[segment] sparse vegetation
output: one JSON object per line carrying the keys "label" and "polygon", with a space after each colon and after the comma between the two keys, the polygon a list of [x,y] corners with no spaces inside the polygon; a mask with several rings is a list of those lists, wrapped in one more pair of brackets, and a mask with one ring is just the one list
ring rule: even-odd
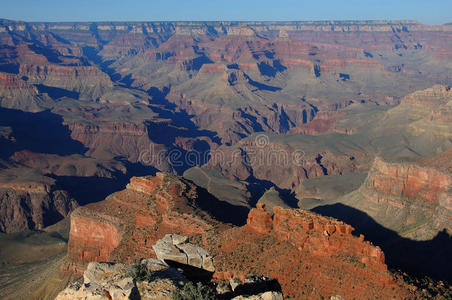
{"label": "sparse vegetation", "polygon": [[217,299],[215,290],[212,286],[204,284],[200,282],[194,283],[189,281],[184,287],[182,291],[173,291],[171,295],[173,300],[212,300]]}
{"label": "sparse vegetation", "polygon": [[141,263],[140,260],[136,260],[131,266],[131,269],[129,275],[136,281],[151,281],[153,276],[152,274],[153,272],[149,269],[148,269],[146,265]]}

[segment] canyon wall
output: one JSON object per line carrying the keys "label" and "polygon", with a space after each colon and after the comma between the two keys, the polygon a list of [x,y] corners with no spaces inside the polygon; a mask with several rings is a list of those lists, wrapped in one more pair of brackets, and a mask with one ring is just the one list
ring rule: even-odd
{"label": "canyon wall", "polygon": [[0,232],[7,232],[5,233],[24,231],[31,229],[39,230],[56,222],[68,216],[70,212],[78,206],[77,202],[65,191],[57,189],[52,183],[41,183],[33,181],[24,181],[16,182],[0,182]]}
{"label": "canyon wall", "polygon": [[[352,193],[347,203],[367,213],[376,221],[382,225],[395,231],[404,236],[415,239],[426,240],[434,238],[440,231],[445,230],[450,234],[452,230],[452,216],[451,203],[452,178],[450,173],[431,166],[425,166],[414,163],[392,163],[376,158],[367,178],[363,184],[357,191]],[[347,194],[344,199],[349,198]]]}

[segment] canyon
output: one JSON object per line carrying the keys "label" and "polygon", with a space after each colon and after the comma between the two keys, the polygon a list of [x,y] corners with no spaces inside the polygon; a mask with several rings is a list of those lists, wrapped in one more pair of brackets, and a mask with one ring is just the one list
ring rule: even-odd
{"label": "canyon", "polygon": [[[450,165],[452,142],[452,25],[429,26],[413,21],[213,22],[26,22],[0,19],[0,233],[6,237],[5,251],[10,251],[9,243],[28,243],[30,236],[50,233],[46,246],[53,249],[42,270],[58,269],[64,281],[50,276],[45,283],[30,273],[29,282],[42,282],[42,288],[34,294],[38,298],[45,294],[54,296],[75,276],[82,274],[91,260],[131,264],[135,259],[157,257],[152,247],[167,234],[181,234],[210,253],[214,259],[213,281],[244,279],[249,275],[268,276],[277,280],[285,297],[300,299],[340,295],[344,297],[425,298],[438,296],[441,292],[421,284],[423,276],[429,276],[436,286],[450,287],[452,170]],[[0,289],[17,298],[8,283],[0,282]],[[67,243],[67,254],[61,254],[61,242]],[[27,259],[17,258],[18,270]]]}

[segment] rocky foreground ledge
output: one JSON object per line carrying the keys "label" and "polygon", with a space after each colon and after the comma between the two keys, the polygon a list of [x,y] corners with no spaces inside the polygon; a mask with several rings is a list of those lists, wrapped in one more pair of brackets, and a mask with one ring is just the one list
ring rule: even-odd
{"label": "rocky foreground ledge", "polygon": [[[115,300],[130,299],[190,299],[194,292],[201,293],[207,299],[224,299],[282,300],[283,296],[277,281],[264,277],[247,277],[243,282],[236,278],[232,278],[229,282],[224,281],[214,284],[199,284],[195,285],[189,281],[185,275],[184,267],[192,267],[191,272],[187,274],[192,276],[196,269],[214,272],[213,259],[205,249],[189,242],[189,237],[169,234],[162,239],[158,241],[154,248],[159,259],[143,259],[131,265],[118,263],[93,262],[89,263],[83,275],[83,282],[76,282],[71,284],[56,297],[57,300],[75,299],[111,299]],[[179,262],[180,268],[172,267],[168,264]]]}
{"label": "rocky foreground ledge", "polygon": [[79,208],[72,214],[68,253],[71,263],[65,266],[63,272],[83,272],[90,261],[109,261],[117,263],[129,263],[141,257],[158,258],[162,261],[176,266],[187,265],[210,274],[212,283],[229,282],[236,279],[243,283],[251,276],[263,276],[276,279],[285,298],[328,298],[334,295],[341,295],[346,299],[350,297],[366,298],[381,297],[386,299],[409,297],[411,293],[407,285],[394,279],[387,269],[381,249],[366,241],[364,237],[352,235],[354,228],[345,223],[304,210],[275,207],[271,216],[261,205],[250,211],[245,226],[238,227],[220,222],[222,211],[213,211],[211,207],[220,207],[224,204],[189,181],[173,175],[159,173],[154,177],[134,177],[123,191],[112,194],[103,201]]}

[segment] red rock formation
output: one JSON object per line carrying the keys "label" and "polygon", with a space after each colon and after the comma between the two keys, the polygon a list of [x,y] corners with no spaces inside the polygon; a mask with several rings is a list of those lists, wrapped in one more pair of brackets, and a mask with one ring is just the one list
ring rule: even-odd
{"label": "red rock formation", "polygon": [[89,218],[85,216],[87,215],[82,213],[87,210],[80,208],[71,215],[71,228],[68,247],[68,256],[77,261],[108,261],[111,253],[119,244],[121,237],[115,225],[118,220],[110,219],[108,223],[103,219]]}
{"label": "red rock formation", "polygon": [[364,184],[367,189],[372,189],[391,198],[409,198],[437,205],[439,204],[439,200],[445,193],[447,189],[452,182],[450,175],[442,173],[432,168],[421,168],[414,165],[406,164],[393,164],[384,162],[377,158],[374,163],[371,173]]}
{"label": "red rock formation", "polygon": [[268,234],[272,229],[278,240],[283,241],[287,241],[299,250],[306,250],[316,255],[328,255],[337,254],[346,249],[348,254],[357,256],[362,263],[375,264],[375,267],[383,270],[387,268],[384,262],[384,255],[380,248],[363,241],[363,237],[359,238],[355,237],[351,234],[354,229],[349,225],[331,218],[324,217],[302,210],[285,209],[275,206],[273,220],[261,205],[256,208],[250,211],[247,224],[253,230],[262,234]]}
{"label": "red rock formation", "polygon": [[259,204],[258,204],[256,209],[252,209],[249,214],[248,217],[247,221],[247,225],[254,230],[259,233],[264,234],[268,233],[272,228],[273,225],[271,216],[263,209],[263,205]]}
{"label": "red rock formation", "polygon": [[407,296],[407,290],[397,285],[387,271],[384,261],[384,255],[381,249],[363,240],[364,236],[356,237],[351,234],[353,228],[349,225],[331,218],[326,218],[304,210],[283,209],[275,206],[273,219],[261,206],[250,211],[246,226],[221,233],[216,244],[210,248],[215,254],[216,272],[213,276],[218,279],[243,278],[248,274],[262,274],[276,278],[281,285],[285,297],[297,299],[327,297],[337,294],[341,294],[344,298],[353,297],[372,297],[371,295],[385,298]]}
{"label": "red rock formation", "polygon": [[347,224],[306,211],[275,207],[273,218],[260,206],[250,211],[246,225],[242,227],[225,226],[213,220],[196,206],[196,186],[176,177],[159,173],[154,177],[133,178],[125,190],[111,195],[105,200],[77,210],[72,214],[68,255],[77,271],[82,271],[79,265],[85,261],[94,260],[132,261],[134,257],[156,256],[151,247],[167,233],[176,233],[192,236],[214,256],[216,271],[214,277],[218,279],[242,278],[249,273],[272,276],[281,284],[284,294],[292,298],[327,296],[338,294],[347,297],[352,295],[356,297],[375,295],[383,297],[407,296],[406,286],[397,286],[388,272],[384,260],[384,254],[380,249],[363,240],[364,236],[356,237],[351,234],[353,228]]}
{"label": "red rock formation", "polygon": [[78,262],[116,260],[121,261],[131,261],[136,257],[143,257],[154,256],[152,246],[167,233],[176,233],[184,235],[196,234],[201,235],[212,229],[215,222],[202,212],[196,212],[192,206],[197,196],[195,186],[174,176],[159,173],[154,177],[133,177],[125,190],[112,194],[104,201],[88,205],[75,211],[71,217],[70,241],[68,247],[68,257]]}
{"label": "red rock formation", "polygon": [[[392,163],[376,158],[367,178],[358,191],[354,192],[349,201],[351,205],[367,213],[379,223],[386,227],[394,230],[405,236],[421,240],[433,238],[439,231],[446,229],[449,233],[452,232],[452,196],[450,192],[452,185],[452,177],[447,167],[437,168],[431,165],[425,165],[426,159],[421,160],[421,165],[417,163]],[[439,157],[434,160],[439,162]],[[447,154],[441,156],[447,157]]]}

